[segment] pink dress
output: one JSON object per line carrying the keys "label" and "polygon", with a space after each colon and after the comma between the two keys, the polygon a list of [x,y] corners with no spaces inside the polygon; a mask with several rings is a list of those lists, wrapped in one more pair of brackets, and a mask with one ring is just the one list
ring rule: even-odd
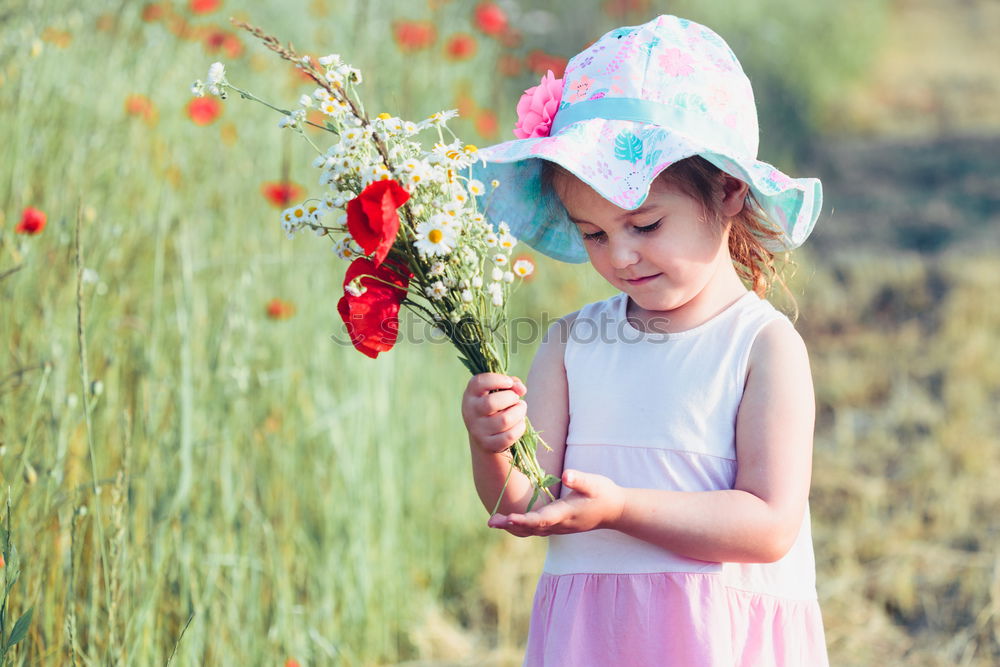
{"label": "pink dress", "polygon": [[[784,558],[768,565],[694,561],[612,529],[550,537],[544,568],[536,591],[524,665],[531,666],[824,667],[828,664],[821,613],[817,600],[809,513],[807,507],[796,542]],[[689,491],[731,489],[736,478],[735,421],[744,387],[751,343],[766,323],[785,316],[750,291],[725,310],[695,329],[669,335],[638,332],[625,318],[627,296],[623,293],[582,308],[575,322],[565,352],[570,414],[564,467],[605,475],[622,486]]]}

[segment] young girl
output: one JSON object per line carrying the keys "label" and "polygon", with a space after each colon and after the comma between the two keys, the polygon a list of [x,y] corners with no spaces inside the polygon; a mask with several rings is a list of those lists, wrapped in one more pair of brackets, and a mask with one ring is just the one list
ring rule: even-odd
{"label": "young girl", "polygon": [[589,262],[620,293],[564,317],[551,328],[537,353],[527,381],[494,373],[473,376],[463,396],[462,413],[469,432],[475,485],[486,509],[494,508],[511,466],[507,450],[524,431],[526,413],[552,450],[537,452],[542,467],[562,480],[552,491],[557,500],[526,509],[532,488],[515,470],[489,526],[520,536],[549,536],[548,555],[535,595],[525,665],[821,666],[828,664],[817,598],[808,508],[814,405],[807,351],[788,319],[761,297],[775,277],[771,252],[797,247],[810,232],[820,209],[820,183],[814,179],[792,179],[756,159],[758,132],[752,89],[738,62],[721,37],[701,25],[664,15],[644,25],[613,30],[570,61],[563,81],[548,75],[521,99],[516,140],[486,149],[478,179],[501,182],[486,211],[493,222],[508,221],[515,235],[558,260]]}

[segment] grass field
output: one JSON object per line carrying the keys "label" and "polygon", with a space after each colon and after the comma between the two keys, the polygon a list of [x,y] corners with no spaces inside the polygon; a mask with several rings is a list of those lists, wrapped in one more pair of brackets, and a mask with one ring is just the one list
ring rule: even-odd
{"label": "grass field", "polygon": [[[0,53],[0,301],[0,472],[10,508],[5,577],[12,580],[0,644],[21,614],[33,609],[27,633],[7,657],[13,665],[245,665],[518,664],[544,545],[491,532],[472,485],[458,401],[467,374],[449,347],[426,340],[422,329],[374,362],[345,345],[337,309],[343,266],[317,238],[286,240],[260,183],[285,177],[314,189],[306,146],[278,130],[273,111],[233,98],[211,124],[196,126],[185,111],[190,83],[224,52],[206,53],[205,39],[227,14],[193,15],[185,3],[156,18],[134,2],[87,3],[85,7],[15,0],[4,10]],[[1000,662],[1000,447],[999,306],[994,298],[1000,266],[996,247],[958,253],[802,253],[791,284],[802,313],[797,325],[810,346],[819,405],[812,505],[819,586],[833,665],[992,665]],[[471,78],[467,62],[432,71],[436,53],[399,54],[379,13],[392,4],[306,2],[290,13],[278,4],[236,12],[301,45],[368,44],[355,60],[372,83],[374,106],[400,104],[416,118],[464,102],[475,121],[455,128],[489,135],[490,82]],[[569,267],[537,257],[538,275],[514,296],[516,316],[548,320],[611,293],[587,266]],[[246,43],[229,67],[230,79],[290,106],[307,87],[256,45]],[[442,2],[437,39],[468,26],[468,12]],[[28,205],[45,210],[48,224],[37,236],[13,232]],[[517,348],[512,371],[525,376],[537,339]],[[502,47],[478,35],[478,59],[494,58]],[[433,76],[447,76],[438,100]],[[273,298],[288,306],[267,315]]]}

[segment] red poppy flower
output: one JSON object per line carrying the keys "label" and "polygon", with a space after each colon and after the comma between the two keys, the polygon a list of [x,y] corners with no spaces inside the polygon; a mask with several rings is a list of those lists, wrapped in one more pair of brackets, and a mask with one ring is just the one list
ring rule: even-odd
{"label": "red poppy flower", "polygon": [[410,194],[395,181],[390,179],[374,182],[364,189],[360,195],[348,202],[346,209],[348,230],[353,238],[361,247],[366,254],[374,254],[374,261],[377,266],[384,261],[397,235],[400,223],[397,209],[407,201]]}
{"label": "red poppy flower", "polygon": [[189,0],[189,6],[191,11],[196,14],[207,14],[215,11],[222,5],[221,0]]}
{"label": "red poppy flower", "polygon": [[186,108],[189,118],[197,125],[203,126],[210,124],[216,120],[222,113],[222,104],[216,97],[194,97],[188,104]]}
{"label": "red poppy flower", "polygon": [[492,2],[482,2],[476,8],[474,12],[474,22],[478,29],[484,33],[491,36],[497,36],[505,32],[508,26],[507,16],[502,9]]}
{"label": "red poppy flower", "polygon": [[296,660],[293,658],[288,658],[285,663],[284,667],[300,667],[300,663]]}
{"label": "red poppy flower", "polygon": [[508,28],[496,38],[504,46],[510,49],[516,49],[520,47],[523,41],[523,36],[521,32],[512,28]]}
{"label": "red poppy flower", "polygon": [[127,97],[125,101],[125,110],[127,114],[141,117],[148,123],[154,123],[157,118],[157,112],[155,107],[148,97],[141,94],[132,94]]}
{"label": "red poppy flower", "polygon": [[284,181],[280,182],[266,182],[261,185],[261,191],[265,198],[275,206],[279,208],[287,207],[291,202],[300,198],[304,193],[303,188],[296,184]]}
{"label": "red poppy flower", "polygon": [[502,75],[510,77],[515,77],[521,74],[522,68],[522,61],[517,57],[510,54],[504,54],[500,56],[498,63],[498,70]]}
{"label": "red poppy flower", "polygon": [[616,18],[623,18],[632,13],[647,13],[649,8],[649,0],[606,0],[604,3],[604,8],[607,14]]}
{"label": "red poppy flower", "polygon": [[26,207],[23,212],[21,220],[15,227],[14,232],[24,234],[35,235],[41,232],[44,228],[46,224],[46,214],[40,210],[32,207]]}
{"label": "red poppy flower", "polygon": [[398,21],[393,24],[394,38],[400,49],[406,52],[414,52],[428,47],[436,40],[436,30],[434,24],[428,21]]}
{"label": "red poppy flower", "polygon": [[465,60],[471,58],[475,53],[477,44],[474,37],[465,33],[458,33],[450,38],[445,46],[445,53],[451,60]]}
{"label": "red poppy flower", "polygon": [[551,70],[556,78],[561,78],[568,63],[567,59],[552,55],[536,49],[530,52],[526,58],[526,63],[529,69],[539,75],[545,75],[548,70]]}
{"label": "red poppy flower", "polygon": [[239,58],[244,53],[244,43],[235,34],[229,33],[225,36],[222,47],[227,56],[231,59]]}
{"label": "red poppy flower", "polygon": [[204,44],[207,51],[212,52],[218,51],[223,45],[226,38],[227,32],[218,28],[210,28],[204,38]]}
{"label": "red poppy flower", "polygon": [[[398,335],[398,314],[401,303],[406,296],[410,273],[399,264],[391,260],[378,266],[366,258],[357,258],[349,266],[344,279],[345,293],[338,303],[337,307],[354,347],[367,356],[375,359],[379,353],[388,351],[394,346]],[[363,291],[357,295],[345,289],[356,279]]]}
{"label": "red poppy flower", "polygon": [[475,124],[478,132],[482,137],[489,139],[493,139],[497,137],[499,126],[498,119],[496,114],[489,110],[484,110],[477,116]]}
{"label": "red poppy flower", "polygon": [[285,301],[279,298],[273,298],[267,303],[266,312],[269,319],[278,320],[284,320],[293,316],[295,311],[295,306],[291,302]]}
{"label": "red poppy flower", "polygon": [[477,105],[475,100],[463,90],[463,91],[458,94],[455,100],[454,105],[461,117],[470,117],[475,114]]}
{"label": "red poppy flower", "polygon": [[141,15],[142,21],[149,22],[160,20],[165,14],[165,10],[162,4],[158,3],[151,3],[144,6]]}

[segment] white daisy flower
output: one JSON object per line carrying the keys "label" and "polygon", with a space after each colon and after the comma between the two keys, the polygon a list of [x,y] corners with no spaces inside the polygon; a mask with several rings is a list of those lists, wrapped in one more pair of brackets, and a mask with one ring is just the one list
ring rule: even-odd
{"label": "white daisy flower", "polygon": [[436,281],[426,288],[425,287],[425,292],[428,297],[439,300],[443,298],[448,293],[448,288],[440,281]]}
{"label": "white daisy flower", "polygon": [[493,262],[498,266],[504,266],[508,264],[508,259],[507,255],[500,253],[493,255]]}
{"label": "white daisy flower", "polygon": [[486,244],[491,247],[497,247],[499,244],[499,238],[494,232],[490,232],[486,235],[485,240]]}
{"label": "white daisy flower", "polygon": [[422,256],[441,256],[449,254],[454,248],[456,241],[456,232],[452,227],[443,225],[433,219],[424,221],[417,224],[415,245]]}
{"label": "white daisy flower", "polygon": [[368,289],[360,283],[360,279],[356,278],[345,285],[345,291],[355,297],[359,297],[364,294]]}
{"label": "white daisy flower", "polygon": [[499,238],[499,247],[508,252],[510,252],[517,243],[517,239],[508,233],[506,234],[502,234]]}
{"label": "white daisy flower", "polygon": [[403,131],[406,136],[412,136],[418,133],[420,129],[417,124],[411,121],[404,121],[402,125]]}
{"label": "white daisy flower", "polygon": [[475,196],[480,196],[485,194],[485,188],[482,182],[476,179],[472,179],[467,183],[467,188],[469,193]]}
{"label": "white daisy flower", "polygon": [[510,234],[510,228],[507,222],[501,221],[497,226],[499,231],[501,235],[506,234]]}
{"label": "white daisy flower", "polygon": [[444,275],[446,267],[445,263],[440,261],[435,261],[431,266],[429,270],[428,275],[434,277]]}
{"label": "white daisy flower", "polygon": [[533,273],[535,266],[531,260],[524,258],[526,259],[519,259],[515,261],[512,268],[514,273],[520,277],[525,278]]}
{"label": "white daisy flower", "polygon": [[336,253],[337,257],[346,261],[352,261],[362,254],[354,248],[350,242],[350,237],[346,237],[334,245],[334,252]]}
{"label": "white daisy flower", "polygon": [[494,178],[491,182],[491,186],[495,189],[499,187],[500,183],[500,181]]}
{"label": "white daisy flower", "polygon": [[340,54],[329,54],[318,59],[319,64],[325,67],[334,67],[338,66],[343,63]]}

